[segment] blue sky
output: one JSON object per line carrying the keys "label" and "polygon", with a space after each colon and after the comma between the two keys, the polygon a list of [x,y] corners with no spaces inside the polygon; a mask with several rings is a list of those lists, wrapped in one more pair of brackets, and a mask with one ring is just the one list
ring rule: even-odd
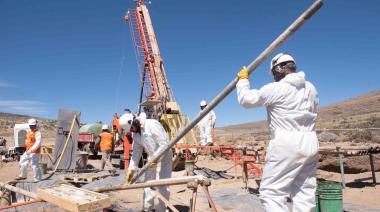
{"label": "blue sky", "polygon": [[[59,108],[77,109],[82,112],[81,121],[89,123],[98,120],[109,122],[114,112],[121,112],[125,108],[135,109],[138,101],[139,85],[139,77],[128,25],[124,22],[123,18],[127,9],[135,6],[131,0],[106,0],[70,0],[60,1],[38,0],[1,0],[0,8],[0,111],[42,116],[55,119]],[[200,100],[204,99],[209,101],[231,81],[241,66],[249,64],[265,48],[302,12],[310,5],[313,1],[289,1],[273,0],[261,1],[243,0],[237,1],[195,0],[191,1],[153,0],[149,8],[170,84],[183,112],[193,117],[198,113]],[[285,51],[291,52],[297,61],[298,69],[306,71],[306,78],[315,84],[319,92],[321,106],[333,103],[379,89],[379,81],[380,42],[378,38],[380,33],[380,1],[362,0],[364,1],[326,1],[322,10],[309,21],[276,52]],[[246,110],[238,106],[235,91],[214,109],[218,117],[217,126],[221,126],[266,119],[265,109]],[[272,81],[268,74],[268,58],[251,77],[252,87],[258,88]],[[119,73],[121,69],[120,92],[117,96]]]}

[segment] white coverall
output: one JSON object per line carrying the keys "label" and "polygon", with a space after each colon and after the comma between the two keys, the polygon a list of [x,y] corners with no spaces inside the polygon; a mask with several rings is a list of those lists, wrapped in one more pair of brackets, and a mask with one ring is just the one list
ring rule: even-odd
{"label": "white coverall", "polygon": [[212,138],[212,130],[215,124],[216,120],[216,116],[213,110],[211,110],[198,124],[198,125],[200,132],[200,145],[210,145],[213,143]]}
{"label": "white coverall", "polygon": [[[133,133],[133,142],[132,149],[133,151],[128,170],[135,170],[138,168],[138,164],[142,154],[143,149],[148,155],[148,161],[150,161],[152,157],[156,153],[165,147],[169,142],[166,132],[162,126],[157,120],[151,119],[147,119],[142,123],[141,134],[137,133]],[[172,151],[168,150],[161,159],[156,168],[149,169],[145,172],[145,176],[144,181],[155,180],[157,176],[157,169],[159,172],[159,179],[171,178],[172,168]],[[144,188],[144,210],[148,211],[152,211],[154,209],[154,205],[155,191],[149,188]],[[168,186],[159,186],[159,192],[167,199],[169,199],[170,194]],[[164,212],[166,209],[165,203],[160,200],[158,204],[155,209],[158,212]]]}
{"label": "white coverall", "polygon": [[278,82],[271,83],[264,86],[259,90],[250,90],[250,82],[246,79],[239,80],[237,84],[237,94],[239,103],[246,108],[252,108],[265,105],[267,108],[268,122],[271,139],[267,151],[261,184],[259,189],[261,201],[266,211],[289,211],[285,203],[287,197],[292,198],[292,211],[307,212],[313,211],[315,206],[316,174],[319,145],[315,131],[315,122],[317,117],[316,110],[318,102],[318,94],[314,86],[309,82],[305,80],[305,74],[301,72],[289,74],[284,78]]}
{"label": "white coverall", "polygon": [[[27,152],[23,152],[25,153],[21,156],[19,163],[20,169],[20,173],[19,177],[27,178],[27,166],[30,162],[33,170],[34,180],[35,181],[40,181],[42,176],[41,173],[39,165],[40,157],[40,153],[33,153],[27,154]],[[42,137],[40,132],[38,131],[35,136],[36,141],[35,141],[34,145],[30,148],[31,152],[41,147],[41,141]]]}

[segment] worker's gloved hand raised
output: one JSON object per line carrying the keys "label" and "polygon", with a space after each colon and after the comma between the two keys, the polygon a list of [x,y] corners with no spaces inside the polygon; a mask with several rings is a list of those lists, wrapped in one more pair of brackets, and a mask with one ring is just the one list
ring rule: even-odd
{"label": "worker's gloved hand raised", "polygon": [[151,162],[153,163],[150,163],[148,167],[152,169],[156,168],[157,167],[157,163]]}
{"label": "worker's gloved hand raised", "polygon": [[133,177],[133,171],[132,170],[128,170],[126,177],[126,184],[130,184]]}
{"label": "worker's gloved hand raised", "polygon": [[248,70],[244,65],[243,67],[237,74],[237,76],[239,80],[244,79],[249,79],[249,74]]}

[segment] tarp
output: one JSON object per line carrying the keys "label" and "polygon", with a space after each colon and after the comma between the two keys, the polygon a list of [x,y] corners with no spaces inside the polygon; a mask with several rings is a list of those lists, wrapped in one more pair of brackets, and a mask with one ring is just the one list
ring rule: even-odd
{"label": "tarp", "polygon": [[82,126],[79,130],[79,134],[84,134],[91,133],[95,135],[95,136],[101,133],[102,129],[102,125],[97,123],[95,124],[87,124]]}

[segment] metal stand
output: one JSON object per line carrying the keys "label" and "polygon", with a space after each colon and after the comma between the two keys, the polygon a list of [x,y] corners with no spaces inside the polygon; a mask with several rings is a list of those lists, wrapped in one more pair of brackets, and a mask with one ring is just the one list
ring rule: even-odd
{"label": "metal stand", "polygon": [[[187,184],[187,187],[192,190],[192,196],[190,200],[190,210],[191,212],[195,212],[196,200],[197,196],[197,192],[199,183],[197,182],[191,182]],[[205,194],[206,194],[207,200],[208,198],[209,207],[213,209],[214,212],[218,212],[217,211],[216,207],[213,201],[209,192],[208,188],[211,184],[211,181],[207,180],[205,181],[203,181],[201,185]]]}
{"label": "metal stand", "polygon": [[374,164],[373,155],[370,151],[369,156],[371,169],[372,175],[373,183],[375,186],[377,182],[376,181],[375,169]]}
{"label": "metal stand", "polygon": [[339,154],[340,172],[341,171],[342,187],[344,188],[346,187],[346,183],[344,175],[344,156],[343,154]]}

